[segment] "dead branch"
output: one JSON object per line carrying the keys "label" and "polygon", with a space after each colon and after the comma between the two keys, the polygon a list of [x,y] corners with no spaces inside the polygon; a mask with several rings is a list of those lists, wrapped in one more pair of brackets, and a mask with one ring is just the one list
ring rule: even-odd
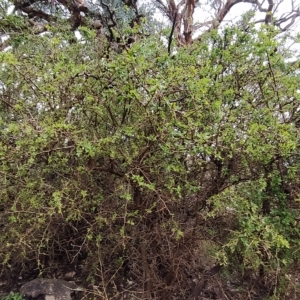
{"label": "dead branch", "polygon": [[169,37],[168,48],[168,52],[170,56],[171,47],[172,39],[173,39],[173,35],[176,23],[177,17],[177,11],[175,14],[173,23],[171,32]]}

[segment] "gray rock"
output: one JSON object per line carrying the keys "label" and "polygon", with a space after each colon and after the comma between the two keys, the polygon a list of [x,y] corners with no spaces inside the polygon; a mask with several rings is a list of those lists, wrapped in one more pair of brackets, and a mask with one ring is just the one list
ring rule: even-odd
{"label": "gray rock", "polygon": [[58,279],[49,279],[37,278],[25,284],[21,287],[20,292],[23,296],[29,296],[33,298],[43,295],[45,296],[45,300],[72,300],[71,295],[74,291],[82,291],[83,289],[78,287],[75,283],[62,280]]}

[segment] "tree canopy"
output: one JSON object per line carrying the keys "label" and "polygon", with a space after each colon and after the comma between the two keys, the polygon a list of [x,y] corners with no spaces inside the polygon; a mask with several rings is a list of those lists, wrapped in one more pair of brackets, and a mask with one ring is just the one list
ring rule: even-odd
{"label": "tree canopy", "polygon": [[[146,4],[133,2],[32,1],[1,2],[0,25],[2,40],[0,56],[0,268],[2,277],[14,280],[21,275],[27,278],[40,275],[62,277],[65,270],[72,269],[86,286],[93,284],[88,295],[100,299],[118,299],[125,295],[134,299],[195,299],[201,294],[213,298],[251,299],[260,298],[284,299],[293,293],[298,297],[296,278],[290,276],[298,266],[300,241],[299,219],[300,166],[299,151],[300,104],[299,97],[299,54],[294,47],[300,38],[291,30],[297,21],[300,6],[292,1],[291,11],[280,15],[280,3],[251,1],[242,1],[253,5],[237,22],[224,23],[225,17],[234,6],[241,5],[241,1],[210,1],[213,18],[202,23],[192,22],[202,3],[185,0],[179,3],[157,1]],[[159,22],[154,14],[155,8],[163,14],[169,22]],[[257,19],[256,10],[265,14],[263,19]]]}

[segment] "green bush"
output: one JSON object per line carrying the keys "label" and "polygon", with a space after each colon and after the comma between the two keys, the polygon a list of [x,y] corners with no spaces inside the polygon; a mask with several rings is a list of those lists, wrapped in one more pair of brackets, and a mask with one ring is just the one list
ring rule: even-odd
{"label": "green bush", "polygon": [[9,295],[5,296],[3,300],[23,300],[24,298],[18,293],[10,293]]}
{"label": "green bush", "polygon": [[213,253],[207,251],[207,259],[215,258],[224,266],[241,273],[248,267],[262,278],[275,271],[277,277],[283,268],[298,260],[299,234],[297,201],[299,197],[299,131],[294,122],[299,100],[299,76],[294,65],[288,63],[288,50],[274,51],[281,46],[270,29],[256,30],[250,27],[247,34],[234,27],[220,33],[213,31],[188,49],[180,49],[172,59],[157,35],[137,42],[124,53],[105,52],[106,45],[99,44],[91,37],[87,36],[84,43],[66,43],[64,36],[29,36],[14,50],[0,53],[0,77],[6,87],[0,91],[2,100],[0,114],[0,200],[0,262],[3,269],[22,269],[24,273],[36,269],[41,273],[56,269],[64,261],[82,266],[86,279],[103,283],[103,289],[108,288],[112,278],[123,278],[126,271],[134,277],[138,289],[143,290],[147,281],[147,292],[164,290],[165,285],[182,299],[186,299],[187,266],[202,264],[195,253],[203,240],[209,241]]}

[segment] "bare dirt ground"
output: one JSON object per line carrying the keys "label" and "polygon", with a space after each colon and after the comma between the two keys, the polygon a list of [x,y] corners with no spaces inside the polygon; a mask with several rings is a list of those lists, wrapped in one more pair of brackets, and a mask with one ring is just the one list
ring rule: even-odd
{"label": "bare dirt ground", "polygon": [[[294,266],[294,268],[287,274],[281,276],[275,288],[274,285],[274,279],[276,274],[271,274],[262,283],[260,278],[252,272],[245,272],[243,276],[239,274],[230,273],[228,270],[219,270],[210,274],[208,272],[196,273],[191,274],[190,282],[187,282],[186,291],[186,297],[183,298],[171,293],[171,297],[165,300],[206,300],[210,299],[227,300],[296,300],[300,299],[300,266]],[[25,283],[38,277],[51,278],[58,278],[75,282],[79,286],[86,290],[72,295],[74,300],[140,300],[145,299],[160,300],[165,299],[154,290],[149,299],[144,292],[143,288],[137,284],[131,277],[127,276],[113,278],[104,290],[101,280],[93,279],[93,283],[89,283],[83,272],[71,270],[69,266],[62,264],[60,269],[55,273],[45,273],[41,277],[37,271],[24,275],[17,275],[22,272],[14,271],[10,277],[0,279],[0,300],[2,300],[11,293],[18,293],[21,286]],[[211,271],[214,269],[207,269]]]}

